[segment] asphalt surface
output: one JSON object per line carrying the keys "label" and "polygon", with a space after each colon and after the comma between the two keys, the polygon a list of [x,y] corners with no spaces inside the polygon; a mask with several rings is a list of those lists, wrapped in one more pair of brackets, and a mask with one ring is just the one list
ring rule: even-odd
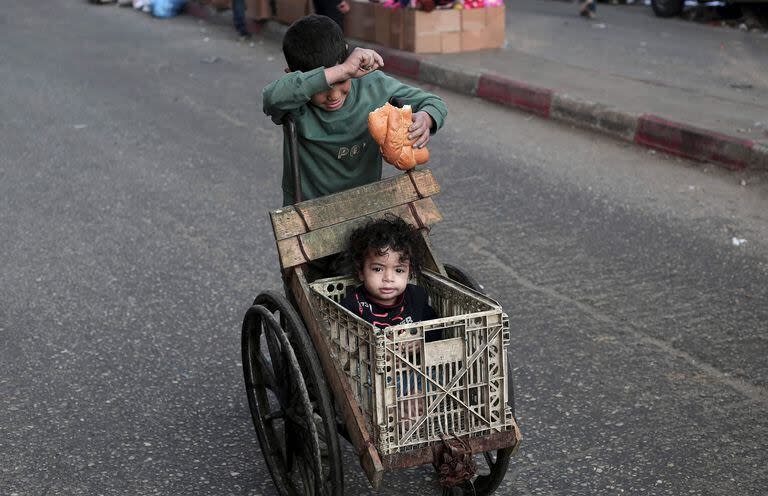
{"label": "asphalt surface", "polygon": [[[260,290],[280,287],[277,261],[266,211],[279,206],[280,132],[260,111],[260,88],[282,72],[278,43],[257,40],[253,46],[235,42],[232,32],[183,17],[163,22],[126,9],[52,0],[46,6],[17,1],[0,10],[0,277],[0,493],[11,495],[275,494],[251,425],[242,379],[239,328],[245,309]],[[433,230],[433,241],[444,260],[468,267],[510,314],[513,342],[510,352],[523,444],[499,494],[723,494],[760,495],[768,483],[768,373],[766,333],[768,318],[768,183],[764,175],[723,171],[684,162],[443,91],[450,113],[446,127],[431,140],[432,167],[444,191],[436,198],[446,220]],[[387,475],[381,494],[438,494],[432,471],[427,467]],[[373,494],[348,448],[345,463],[347,494]]]}

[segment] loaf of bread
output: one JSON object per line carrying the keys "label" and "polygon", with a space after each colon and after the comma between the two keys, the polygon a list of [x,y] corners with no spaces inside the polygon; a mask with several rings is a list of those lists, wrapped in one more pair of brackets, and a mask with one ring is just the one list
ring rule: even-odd
{"label": "loaf of bread", "polygon": [[413,148],[413,140],[408,139],[408,130],[412,123],[412,109],[408,104],[402,108],[398,108],[388,103],[368,114],[368,128],[375,141],[379,144],[384,160],[401,170],[409,170],[418,165],[426,163],[429,159],[429,153],[427,148]]}

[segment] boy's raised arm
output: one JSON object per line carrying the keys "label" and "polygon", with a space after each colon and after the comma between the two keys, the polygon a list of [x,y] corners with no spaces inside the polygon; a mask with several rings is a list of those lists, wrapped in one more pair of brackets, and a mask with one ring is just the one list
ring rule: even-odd
{"label": "boy's raised arm", "polygon": [[290,111],[298,109],[310,101],[311,97],[316,93],[328,90],[330,88],[323,68],[321,67],[307,72],[292,72],[271,83],[265,87],[262,94],[263,102],[263,111],[272,118],[273,122],[280,125],[284,115]]}

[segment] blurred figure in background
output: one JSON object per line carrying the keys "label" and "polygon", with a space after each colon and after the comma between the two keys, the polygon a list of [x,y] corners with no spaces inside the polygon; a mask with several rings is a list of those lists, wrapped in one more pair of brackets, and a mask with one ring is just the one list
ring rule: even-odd
{"label": "blurred figure in background", "polygon": [[579,5],[579,12],[580,16],[592,19],[596,17],[596,0],[580,0]]}
{"label": "blurred figure in background", "polygon": [[232,7],[233,23],[236,30],[240,36],[246,38],[250,37],[250,34],[247,29],[245,19],[245,0],[232,0]]}
{"label": "blurred figure in background", "polygon": [[350,11],[350,6],[347,0],[313,0],[315,14],[327,16],[336,22],[341,28],[343,31],[343,24],[344,14]]}

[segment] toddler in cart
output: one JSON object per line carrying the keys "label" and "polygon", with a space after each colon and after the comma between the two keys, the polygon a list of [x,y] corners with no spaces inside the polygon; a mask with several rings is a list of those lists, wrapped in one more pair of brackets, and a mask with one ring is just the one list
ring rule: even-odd
{"label": "toddler in cart", "polygon": [[[424,288],[409,283],[410,277],[418,275],[424,256],[424,247],[419,241],[419,233],[399,217],[389,216],[369,223],[351,232],[349,243],[348,254],[362,283],[342,300],[341,305],[378,328],[382,328],[434,319],[438,317],[434,309],[430,306],[428,294]],[[404,370],[397,378],[397,399],[415,395],[415,398],[399,401],[400,418],[408,423],[416,421],[423,411],[421,395],[421,377],[417,378],[413,370]],[[421,363],[420,346],[416,341],[399,346],[399,353],[409,357],[411,362]],[[441,331],[434,331],[425,335],[425,342],[441,339]]]}

